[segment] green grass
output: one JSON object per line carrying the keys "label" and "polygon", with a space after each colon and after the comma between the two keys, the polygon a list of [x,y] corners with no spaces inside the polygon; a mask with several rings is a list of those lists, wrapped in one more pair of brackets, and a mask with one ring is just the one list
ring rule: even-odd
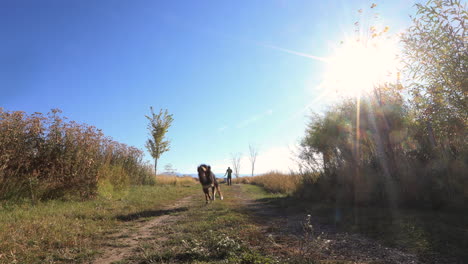
{"label": "green grass", "polygon": [[97,252],[99,245],[102,241],[103,235],[115,232],[126,223],[122,220],[146,211],[160,208],[168,203],[198,191],[198,186],[176,186],[166,185],[164,186],[143,186],[133,187],[126,192],[119,194],[119,199],[109,199],[102,197],[86,201],[64,201],[54,200],[40,203],[33,205],[27,202],[13,204],[9,203],[0,204],[0,263],[80,263],[89,261]]}
{"label": "green grass", "polygon": [[282,198],[287,197],[287,195],[282,193],[274,193],[270,192],[263,188],[257,185],[245,184],[246,185],[241,185],[242,190],[244,194],[254,199],[269,199]]}
{"label": "green grass", "polygon": [[118,263],[124,264],[135,263],[141,264],[158,263],[232,263],[237,264],[310,263],[344,264],[349,262],[331,261],[320,262],[310,257],[304,257],[294,248],[286,246],[280,246],[275,242],[275,238],[269,236],[273,229],[281,229],[281,227],[273,227],[267,224],[273,219],[259,217],[255,211],[258,206],[269,206],[264,201],[283,199],[286,195],[269,193],[259,186],[247,185],[236,185],[232,187],[222,186],[222,190],[225,195],[225,201],[218,200],[205,206],[201,200],[191,205],[187,211],[181,212],[175,222],[154,230],[153,237],[164,237],[164,241],[152,240],[141,244],[139,252],[135,255]]}
{"label": "green grass", "polygon": [[[182,213],[175,224],[165,226],[155,231],[154,237],[164,237],[168,239],[162,242],[151,241],[142,246],[139,254],[121,263],[241,263],[279,263],[275,257],[262,254],[259,246],[266,243],[260,228],[252,219],[237,196],[240,190],[234,191],[233,187],[221,186],[226,198],[223,202],[218,200],[205,206],[201,202],[191,206],[189,210]],[[269,195],[258,187],[242,186],[247,188],[241,191],[246,195]]]}

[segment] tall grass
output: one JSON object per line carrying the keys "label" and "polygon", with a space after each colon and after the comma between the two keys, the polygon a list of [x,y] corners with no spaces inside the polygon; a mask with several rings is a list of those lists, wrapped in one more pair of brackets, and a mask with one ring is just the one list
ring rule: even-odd
{"label": "tall grass", "polygon": [[159,185],[164,184],[168,185],[183,186],[191,185],[197,183],[196,179],[190,176],[180,176],[170,175],[166,175],[162,174],[164,175],[157,175],[156,178],[156,183]]}
{"label": "tall grass", "polygon": [[124,189],[130,185],[155,183],[150,168],[143,160],[143,151],[117,142],[103,135],[101,131],[95,127],[70,121],[63,117],[60,110],[54,109],[46,115],[39,113],[30,114],[20,111],[9,112],[0,108],[0,200],[15,199],[27,197],[35,201],[63,197],[75,197],[88,198],[97,195],[99,187],[114,191]]}
{"label": "tall grass", "polygon": [[298,174],[286,174],[278,172],[272,171],[273,172],[266,173],[258,176],[250,177],[242,177],[234,180],[234,183],[248,183],[260,186],[268,191],[273,193],[292,194],[298,189],[299,184],[301,184],[301,176]]}

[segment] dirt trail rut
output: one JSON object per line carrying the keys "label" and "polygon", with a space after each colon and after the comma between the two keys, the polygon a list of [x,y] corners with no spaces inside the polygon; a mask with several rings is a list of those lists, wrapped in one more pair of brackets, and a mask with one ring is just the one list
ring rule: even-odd
{"label": "dirt trail rut", "polygon": [[[157,238],[152,236],[152,229],[156,228],[164,223],[175,221],[178,216],[172,214],[175,213],[187,210],[187,207],[195,197],[192,195],[181,199],[170,205],[158,210],[150,211],[146,211],[128,215],[118,217],[120,221],[132,222],[127,225],[122,227],[123,230],[117,233],[112,234],[108,238],[109,243],[104,244],[101,249],[103,253],[91,263],[96,264],[106,264],[116,262],[124,259],[133,255],[138,248],[140,243],[146,240],[163,239],[165,238]],[[145,218],[147,217],[155,217],[150,219],[138,220],[140,218]]]}

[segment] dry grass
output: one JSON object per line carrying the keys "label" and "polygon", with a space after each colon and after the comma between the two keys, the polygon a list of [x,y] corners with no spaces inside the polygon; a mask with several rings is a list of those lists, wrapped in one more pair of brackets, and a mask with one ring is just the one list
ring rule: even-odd
{"label": "dry grass", "polygon": [[156,184],[159,185],[169,185],[182,186],[191,185],[197,183],[196,179],[190,176],[184,176],[166,175],[160,175],[156,176]]}
{"label": "dry grass", "polygon": [[101,130],[91,126],[70,121],[63,117],[60,110],[54,109],[46,115],[39,113],[29,114],[19,111],[9,112],[0,108],[0,200],[20,199],[27,197],[35,202],[43,200],[72,196],[77,196],[81,198],[91,198],[99,192],[99,187],[105,186],[109,189],[117,190],[126,189],[129,185],[152,184],[150,179],[152,175],[151,169],[147,163],[143,161],[143,151],[139,149],[114,141],[103,134]]}
{"label": "dry grass", "polygon": [[295,192],[298,188],[301,183],[301,176],[297,174],[287,174],[271,171],[273,172],[266,173],[258,176],[250,177],[242,177],[234,180],[234,183],[252,184],[260,186],[270,192],[275,193],[291,194]]}
{"label": "dry grass", "polygon": [[44,202],[38,202],[35,206],[28,202],[22,203],[0,203],[0,264],[15,263],[89,263],[99,248],[106,235],[122,229],[125,223],[120,220],[131,215],[143,214],[149,211],[154,211],[171,202],[193,193],[198,193],[198,188],[181,186],[159,185],[155,186],[133,186],[120,196],[111,199],[100,196],[93,200],[79,201],[70,201],[52,200]]}
{"label": "dry grass", "polygon": [[216,201],[206,206],[196,206],[203,201],[197,198],[186,211],[182,212],[173,222],[162,223],[153,233],[154,238],[164,237],[164,240],[156,239],[142,242],[140,249],[135,255],[117,263],[205,263],[218,264],[231,263],[235,264],[248,263],[260,263],[265,264],[282,263],[269,251],[264,251],[263,248],[271,248],[272,243],[262,233],[263,227],[244,208],[244,199],[235,198],[241,195],[249,200],[252,195],[259,198],[277,197],[266,192],[260,187],[245,184],[241,189],[238,185],[223,189],[226,199],[222,201]]}

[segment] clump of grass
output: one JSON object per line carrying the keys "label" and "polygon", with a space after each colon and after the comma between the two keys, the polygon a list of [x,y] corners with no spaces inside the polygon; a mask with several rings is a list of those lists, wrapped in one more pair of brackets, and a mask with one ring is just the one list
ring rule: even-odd
{"label": "clump of grass", "polygon": [[202,237],[202,239],[192,238],[192,237],[187,240],[182,240],[183,249],[182,250],[189,253],[193,258],[202,259],[208,259],[212,258],[217,259],[222,259],[234,256],[240,252],[242,246],[241,242],[223,233],[213,232],[213,230],[209,230],[207,234]]}
{"label": "clump of grass", "polygon": [[236,179],[234,183],[244,183],[257,185],[262,187],[268,191],[273,193],[290,194],[294,193],[298,188],[301,183],[301,176],[297,174],[287,174],[271,171],[273,172],[266,173],[258,176],[250,177],[244,177]]}

